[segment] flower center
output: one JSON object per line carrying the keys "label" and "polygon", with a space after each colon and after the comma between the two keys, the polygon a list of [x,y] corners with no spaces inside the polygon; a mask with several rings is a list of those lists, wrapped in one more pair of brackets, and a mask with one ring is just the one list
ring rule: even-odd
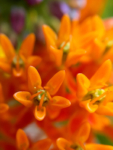
{"label": "flower center", "polygon": [[[39,89],[39,90],[38,89],[36,93],[40,93],[40,94],[33,98],[34,102],[35,105],[39,105],[43,95],[44,95],[43,104],[41,105],[46,106],[48,104],[49,99],[47,95],[47,91],[42,89]],[[41,93],[40,92],[41,92]]]}
{"label": "flower center", "polygon": [[21,57],[15,56],[13,59],[12,63],[12,67],[15,68],[19,67],[20,68],[24,67],[24,62]]}
{"label": "flower center", "polygon": [[75,144],[70,146],[72,147],[71,148],[74,150],[82,150],[84,149],[80,146]]}
{"label": "flower center", "polygon": [[[86,100],[91,99],[91,101],[96,98],[100,97],[101,95],[105,93],[105,90],[103,89],[95,89],[97,90],[90,91],[84,96],[83,100]],[[97,100],[94,104],[98,104],[105,99],[106,95],[103,96]]]}

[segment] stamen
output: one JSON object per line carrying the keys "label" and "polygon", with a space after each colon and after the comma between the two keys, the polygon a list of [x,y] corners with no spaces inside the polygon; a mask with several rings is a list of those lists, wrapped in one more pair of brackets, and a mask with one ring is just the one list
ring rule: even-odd
{"label": "stamen", "polygon": [[35,97],[42,93],[42,92],[42,91],[35,94],[33,94],[30,98],[31,100]]}
{"label": "stamen", "polygon": [[43,104],[44,98],[44,94],[43,94],[40,101],[39,108],[41,108]]}

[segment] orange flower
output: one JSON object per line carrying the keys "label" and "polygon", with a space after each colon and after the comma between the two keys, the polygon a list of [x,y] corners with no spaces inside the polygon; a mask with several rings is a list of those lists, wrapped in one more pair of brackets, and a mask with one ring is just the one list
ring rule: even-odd
{"label": "orange flower", "polygon": [[29,150],[27,149],[34,150],[40,149],[43,150],[48,150],[51,144],[51,140],[49,139],[47,139],[41,140],[35,143],[29,148],[29,144],[30,146],[29,141],[25,133],[22,129],[18,129],[16,136],[17,146],[18,150]]}
{"label": "orange flower", "polygon": [[70,101],[65,98],[60,96],[56,96],[52,97],[49,95],[54,95],[58,90],[61,85],[62,84],[65,77],[65,71],[60,71],[53,76],[47,83],[46,86],[43,87],[41,86],[42,82],[40,76],[38,72],[34,67],[30,66],[28,70],[28,83],[29,91],[31,92],[18,92],[14,94],[14,98],[18,101],[24,105],[28,107],[32,106],[33,103],[35,106],[35,118],[39,120],[43,120],[46,114],[46,107],[48,111],[48,113],[52,116],[56,115],[54,114],[55,112],[53,114],[51,113],[57,109],[59,109],[64,108],[70,106]]}
{"label": "orange flower", "polygon": [[4,34],[0,34],[0,44],[2,47],[6,57],[2,58],[0,58],[0,67],[4,72],[11,73],[15,76],[21,76],[26,69],[31,65],[36,66],[41,62],[41,58],[40,58],[37,56],[31,56],[33,51],[34,41],[35,43],[35,38],[34,34],[32,34],[28,35],[26,39],[23,42],[19,51],[19,52],[16,53],[10,41]]}
{"label": "orange flower", "polygon": [[106,83],[108,80],[110,76],[112,69],[112,65],[110,60],[106,60],[102,65],[92,77],[90,80],[84,75],[80,73],[80,74],[77,75],[77,97],[79,101],[80,105],[81,106],[85,108],[91,113],[95,112],[95,111],[100,114],[100,113],[106,115],[113,115],[113,105],[111,101],[110,103],[110,94],[113,89],[113,87],[108,87],[108,85]]}
{"label": "orange flower", "polygon": [[8,105],[4,103],[0,103],[0,114],[5,113],[9,108],[9,106]]}
{"label": "orange flower", "polygon": [[75,50],[75,49],[71,43],[72,36],[71,33],[72,28],[70,19],[68,15],[64,15],[61,21],[60,29],[59,32],[58,37],[56,34],[51,28],[46,25],[43,25],[43,30],[47,46],[47,48],[50,53],[50,55],[54,61],[55,61],[57,66],[59,66],[63,63],[67,66],[69,67],[70,66],[77,63],[80,57],[84,55],[86,52],[83,48],[79,49]]}

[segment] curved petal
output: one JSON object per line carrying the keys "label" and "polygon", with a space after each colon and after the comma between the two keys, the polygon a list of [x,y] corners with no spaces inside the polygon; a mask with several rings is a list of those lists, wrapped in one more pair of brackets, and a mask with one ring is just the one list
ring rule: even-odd
{"label": "curved petal", "polygon": [[97,113],[100,115],[102,115],[113,116],[113,102],[109,102],[105,105],[99,105],[99,106],[96,112]]}
{"label": "curved petal", "polygon": [[48,88],[48,92],[51,94],[49,95],[54,95],[58,90],[63,82],[65,77],[65,71],[63,70],[61,71],[60,71],[53,76],[47,83],[46,85]]}
{"label": "curved petal", "polygon": [[3,35],[5,34],[0,34],[0,45],[2,46],[3,50],[5,53],[6,57],[10,60],[15,56],[15,51],[10,41],[7,36]]}
{"label": "curved petal", "polygon": [[7,61],[5,60],[7,59],[1,58],[0,59],[0,67],[4,72],[11,73],[11,64]]}
{"label": "curved petal", "polygon": [[77,136],[76,134],[77,137],[80,141],[82,143],[86,142],[87,138],[88,139],[90,132],[90,124],[86,122],[82,124],[79,130]]}
{"label": "curved petal", "polygon": [[68,52],[70,53],[68,55],[65,63],[67,67],[72,66],[70,65],[76,64],[79,60],[86,52],[84,49],[80,49],[80,50]]}
{"label": "curved petal", "polygon": [[59,29],[58,40],[58,45],[62,44],[62,42],[69,40],[71,32],[71,24],[70,19],[68,15],[64,15],[61,20],[60,31]]}
{"label": "curved petal", "polygon": [[39,150],[37,149],[44,150],[48,150],[52,143],[50,139],[44,139],[42,140],[41,140],[37,142],[34,144],[33,145],[31,149],[32,150]]}
{"label": "curved petal", "polygon": [[85,146],[86,150],[113,150],[113,146],[104,145],[100,144],[86,144]]}
{"label": "curved petal", "polygon": [[5,113],[9,108],[9,106],[8,105],[4,103],[0,103],[0,114],[3,113]]}
{"label": "curved petal", "polygon": [[85,108],[88,112],[93,113],[98,109],[98,105],[96,105],[90,104],[91,99],[89,100],[80,101],[80,103],[79,103],[81,107]]}
{"label": "curved petal", "polygon": [[95,86],[101,84],[104,86],[105,84],[108,80],[110,76],[112,69],[112,64],[110,60],[106,60],[102,65],[92,77],[90,80],[91,86]]}
{"label": "curved petal", "polygon": [[68,149],[71,145],[71,144],[72,143],[67,140],[63,138],[58,138],[56,142],[57,145],[60,150],[64,150]]}
{"label": "curved petal", "polygon": [[77,83],[77,97],[81,99],[82,98],[87,94],[89,86],[90,86],[90,82],[88,78],[83,74],[79,73],[78,75],[77,73],[77,79],[76,77]]}
{"label": "curved petal", "polygon": [[16,136],[17,146],[19,150],[27,150],[29,147],[29,142],[27,137],[25,133],[22,129],[18,129],[17,134],[16,132]]}
{"label": "curved petal", "polygon": [[40,57],[36,56],[32,56],[28,58],[28,65],[31,66],[38,66],[40,63],[42,59]]}
{"label": "curved petal", "polygon": [[23,57],[28,57],[32,55],[33,50],[35,41],[35,36],[32,32],[32,34],[29,34],[25,39],[23,42],[19,51],[19,54],[25,56]]}
{"label": "curved petal", "polygon": [[34,114],[36,119],[40,121],[44,119],[46,115],[46,108],[44,107],[39,108],[37,105],[35,108],[35,110]]}
{"label": "curved petal", "polygon": [[33,88],[36,87],[37,89],[37,86],[41,86],[41,82],[42,82],[39,74],[35,67],[31,66],[28,68],[28,84],[29,90],[33,93],[35,89]]}
{"label": "curved petal", "polygon": [[65,108],[70,106],[71,104],[71,102],[67,99],[63,97],[59,96],[54,96],[52,100],[51,105],[55,106],[59,108]]}
{"label": "curved petal", "polygon": [[30,100],[31,94],[29,92],[21,91],[16,93],[12,96],[16,99],[16,100],[22,104],[27,107],[29,107],[34,103]]}
{"label": "curved petal", "polygon": [[50,46],[52,46],[56,48],[57,35],[55,33],[49,26],[45,25],[43,25],[43,31],[45,38],[48,49],[50,49]]}

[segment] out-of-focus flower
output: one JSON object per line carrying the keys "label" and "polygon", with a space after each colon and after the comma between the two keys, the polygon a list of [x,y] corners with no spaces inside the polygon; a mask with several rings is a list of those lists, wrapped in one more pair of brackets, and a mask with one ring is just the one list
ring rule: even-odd
{"label": "out-of-focus flower", "polygon": [[4,103],[0,103],[0,114],[5,113],[9,108],[9,106],[8,105]]}
{"label": "out-of-focus flower", "polygon": [[12,7],[11,14],[11,25],[13,29],[16,33],[21,33],[24,27],[25,23],[26,12],[25,12],[24,8],[20,7],[14,7],[13,9]]}
{"label": "out-of-focus flower", "polygon": [[26,37],[22,44],[20,49],[18,53],[16,53],[10,41],[4,34],[0,34],[0,43],[2,47],[5,54],[5,57],[4,58],[0,58],[1,60],[0,64],[0,68],[4,71],[10,74],[12,74],[17,77],[24,75],[26,73],[27,69],[30,65],[36,66],[41,62],[41,58],[37,56],[32,56],[33,50],[35,39],[35,38],[34,34],[31,34]]}
{"label": "out-of-focus flower", "polygon": [[52,140],[48,139],[41,140],[37,142],[32,144],[32,146],[30,146],[30,143],[28,139],[26,134],[25,133],[22,129],[18,129],[17,133],[16,134],[16,138],[17,146],[18,150],[29,150],[27,149],[34,150],[40,149],[43,150],[48,150],[51,145],[51,141]]}
{"label": "out-of-focus flower", "polygon": [[18,101],[24,105],[28,107],[32,106],[33,103],[35,106],[35,110],[34,115],[35,113],[35,118],[38,120],[43,120],[46,115],[46,108],[51,117],[53,118],[53,116],[56,117],[54,113],[56,112],[54,112],[56,109],[58,113],[60,111],[58,110],[62,108],[69,107],[71,105],[70,101],[65,98],[60,96],[56,96],[52,97],[49,95],[55,95],[58,90],[63,82],[63,81],[65,77],[65,73],[64,71],[60,71],[53,76],[47,83],[46,86],[42,87],[42,82],[40,76],[38,72],[34,67],[30,66],[28,70],[28,84],[29,90],[30,92],[25,91],[18,92],[14,94],[14,98]]}
{"label": "out-of-focus flower", "polygon": [[29,5],[35,5],[39,4],[44,0],[26,0]]}
{"label": "out-of-focus flower", "polygon": [[109,92],[110,94],[112,90],[113,92],[113,87],[108,87],[108,85],[106,83],[108,80],[111,74],[112,69],[112,65],[110,60],[106,60],[102,65],[92,77],[90,80],[84,75],[82,74],[78,74],[77,77],[77,97],[80,104],[80,106],[84,107],[87,110],[91,113],[95,112],[95,110],[98,114],[109,115],[113,115],[113,103],[111,102],[110,101],[110,97]]}

